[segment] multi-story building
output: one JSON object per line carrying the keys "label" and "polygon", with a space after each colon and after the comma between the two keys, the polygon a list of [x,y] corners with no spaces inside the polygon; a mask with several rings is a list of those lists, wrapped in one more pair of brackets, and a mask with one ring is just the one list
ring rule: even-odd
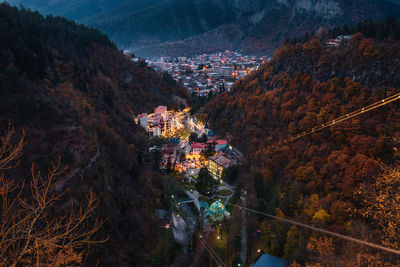
{"label": "multi-story building", "polygon": [[225,139],[218,139],[214,140],[210,139],[212,140],[207,141],[207,144],[214,144],[215,146],[215,151],[218,152],[222,149],[227,147],[228,141]]}
{"label": "multi-story building", "polygon": [[169,162],[172,164],[173,164],[177,161],[178,149],[178,145],[175,143],[168,143],[162,147],[161,152],[163,159],[163,163],[166,164]]}
{"label": "multi-story building", "polygon": [[221,178],[224,170],[234,165],[234,161],[227,155],[223,154],[216,154],[209,159],[208,164],[208,169],[209,171],[214,177]]}
{"label": "multi-story building", "polygon": [[144,129],[147,129],[148,124],[147,119],[147,113],[141,113],[143,114],[139,114],[138,117],[140,124]]}
{"label": "multi-story building", "polygon": [[196,142],[191,144],[192,152],[193,155],[198,155],[203,151],[206,149],[207,145],[204,143],[200,143]]}

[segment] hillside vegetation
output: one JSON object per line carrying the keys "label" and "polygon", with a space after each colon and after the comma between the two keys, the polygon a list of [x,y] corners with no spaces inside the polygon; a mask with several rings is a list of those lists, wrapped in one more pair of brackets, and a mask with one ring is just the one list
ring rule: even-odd
{"label": "hillside vegetation", "polygon": [[[213,127],[233,140],[251,159],[253,175],[242,181],[250,193],[250,206],[277,215],[395,248],[400,245],[394,236],[398,234],[397,219],[386,211],[398,209],[397,171],[387,171],[387,167],[397,163],[398,136],[400,129],[400,103],[396,102],[288,144],[272,147],[271,145],[380,100],[399,92],[400,82],[400,44],[392,39],[379,40],[366,38],[360,33],[355,33],[348,44],[336,48],[326,48],[316,36],[304,42],[286,45],[277,50],[272,60],[250,76],[236,83],[231,92],[225,92],[212,100],[205,108]],[[269,253],[302,263],[306,262],[319,263],[325,266],[352,266],[365,266],[373,264],[377,266],[390,266],[399,264],[398,258],[363,248],[355,244],[317,235],[296,227],[272,221],[263,221],[260,216],[252,227],[261,227],[264,250]],[[395,191],[382,191],[389,185]],[[380,195],[381,199],[374,199]]]}
{"label": "hillside vegetation", "polygon": [[147,68],[144,63],[134,65],[130,58],[118,51],[108,37],[95,30],[89,29],[62,18],[49,16],[45,18],[37,13],[11,7],[3,2],[0,6],[0,130],[4,133],[10,121],[15,127],[15,132],[25,131],[27,144],[24,149],[20,165],[7,176],[18,177],[29,185],[30,167],[33,162],[44,172],[51,167],[50,162],[61,156],[61,168],[67,167],[67,171],[55,181],[58,189],[70,188],[65,198],[75,204],[91,188],[101,201],[95,217],[107,220],[98,234],[100,239],[110,239],[106,243],[92,248],[92,253],[89,258],[89,265],[93,266],[98,261],[106,266],[148,266],[152,254],[159,242],[158,227],[152,220],[154,209],[161,207],[163,195],[163,178],[142,161],[141,153],[146,150],[147,136],[143,130],[135,126],[133,119],[134,114],[152,110],[156,105],[165,104],[173,107],[175,98],[185,100],[187,93],[185,89],[167,82],[158,74]]}

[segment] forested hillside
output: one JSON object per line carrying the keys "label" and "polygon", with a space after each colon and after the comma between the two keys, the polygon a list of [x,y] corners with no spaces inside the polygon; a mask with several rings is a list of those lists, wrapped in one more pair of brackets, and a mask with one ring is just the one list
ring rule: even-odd
{"label": "forested hillside", "polygon": [[147,137],[144,131],[135,126],[133,116],[139,112],[148,111],[160,104],[174,106],[173,98],[185,100],[188,94],[183,88],[165,81],[160,75],[151,70],[143,63],[135,65],[128,56],[122,54],[106,36],[95,30],[89,29],[62,18],[43,17],[39,14],[11,7],[3,2],[0,6],[0,129],[2,135],[10,123],[14,125],[16,133],[25,130],[27,144],[24,149],[20,165],[7,173],[29,184],[31,163],[35,163],[45,174],[51,163],[61,156],[62,167],[67,167],[67,171],[56,180],[57,189],[69,188],[68,193],[62,198],[76,204],[91,187],[101,200],[98,208],[95,212],[98,219],[106,220],[96,238],[109,239],[106,243],[92,247],[87,264],[93,267],[97,262],[106,266],[147,266],[159,241],[158,226],[153,224],[154,209],[161,206],[163,195],[163,178],[142,162],[141,153],[146,149]]}
{"label": "forested hillside", "polygon": [[[288,144],[272,147],[271,145],[392,95],[399,92],[400,82],[400,43],[389,38],[382,41],[367,38],[356,32],[349,43],[344,43],[336,48],[328,48],[315,36],[306,41],[284,46],[277,50],[272,60],[250,76],[236,83],[231,92],[225,92],[212,100],[204,109],[213,127],[223,133],[248,154],[252,167],[252,176],[242,181],[250,194],[250,206],[257,209],[366,240],[375,242],[397,249],[399,244],[395,236],[399,234],[397,215],[388,212],[398,210],[398,171],[387,172],[387,166],[396,166],[400,120],[400,103],[396,102]],[[292,261],[318,263],[324,266],[391,266],[400,264],[397,257],[387,254],[363,248],[358,245],[309,232],[297,227],[259,218],[254,223],[253,229],[262,228],[262,240],[265,251]]]}

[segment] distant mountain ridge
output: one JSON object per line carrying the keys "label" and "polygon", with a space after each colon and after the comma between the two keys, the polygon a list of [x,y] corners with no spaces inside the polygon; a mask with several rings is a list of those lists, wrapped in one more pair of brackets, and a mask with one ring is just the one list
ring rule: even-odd
{"label": "distant mountain ridge", "polygon": [[272,0],[265,1],[257,0],[141,0],[120,0],[106,1],[84,0],[80,1],[52,0],[45,1],[38,5],[39,1],[35,0],[8,0],[13,4],[21,3],[30,8],[36,9],[45,14],[61,15],[101,30],[108,35],[122,48],[129,48],[136,54],[140,56],[165,55],[184,55],[228,49],[241,49],[253,53],[263,53],[272,52],[286,36],[294,37],[302,35],[306,32],[316,31],[320,27],[332,27],[346,23],[354,24],[367,18],[374,19],[400,15],[400,2],[392,0]]}

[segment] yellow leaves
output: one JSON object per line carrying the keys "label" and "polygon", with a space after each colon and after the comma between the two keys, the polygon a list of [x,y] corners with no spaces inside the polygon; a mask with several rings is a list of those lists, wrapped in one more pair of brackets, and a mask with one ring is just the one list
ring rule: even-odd
{"label": "yellow leaves", "polygon": [[313,217],[313,221],[318,220],[319,220],[323,222],[328,222],[331,216],[330,214],[323,209],[319,209],[314,215]]}
{"label": "yellow leaves", "polygon": [[276,216],[283,218],[285,218],[286,217],[282,210],[280,208],[276,208],[275,211]]}
{"label": "yellow leaves", "polygon": [[310,200],[313,202],[315,202],[319,200],[319,198],[318,194],[313,194],[310,196]]}
{"label": "yellow leaves", "polygon": [[319,198],[317,194],[312,194],[308,202],[308,204],[304,209],[304,211],[307,215],[312,216],[319,210],[320,203],[319,202]]}
{"label": "yellow leaves", "polygon": [[359,190],[356,191],[355,195],[359,197],[363,203],[363,207],[355,211],[355,213],[371,220],[374,225],[378,226],[377,234],[379,234],[381,242],[387,246],[392,247],[399,247],[400,245],[398,238],[400,234],[400,195],[399,168],[390,168],[383,165],[383,172],[376,179],[374,183],[370,184],[364,184],[360,186]]}

